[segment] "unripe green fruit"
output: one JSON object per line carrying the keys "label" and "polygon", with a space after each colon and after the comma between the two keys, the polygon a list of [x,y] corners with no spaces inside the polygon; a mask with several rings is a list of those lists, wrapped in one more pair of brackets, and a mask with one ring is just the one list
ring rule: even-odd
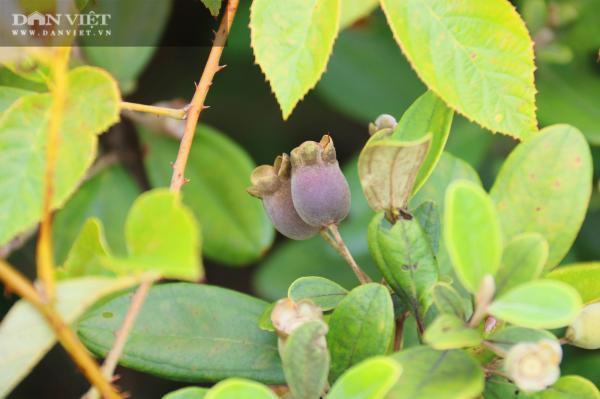
{"label": "unripe green fruit", "polygon": [[313,236],[319,231],[319,227],[312,226],[303,221],[298,214],[295,208],[292,200],[290,174],[291,169],[287,153],[277,157],[273,166],[269,165],[262,165],[257,167],[253,172],[251,176],[252,186],[247,189],[250,194],[263,200],[263,205],[268,215],[276,229],[285,236],[292,239],[301,240],[309,238]]}
{"label": "unripe green fruit", "polygon": [[329,135],[324,135],[320,142],[306,141],[291,152],[292,173],[291,180],[291,192],[294,206],[301,218],[309,225],[320,227],[337,224],[347,216],[350,208],[350,194],[349,185],[339,167],[332,139]]}
{"label": "unripe green fruit", "polygon": [[585,306],[572,324],[567,328],[566,335],[572,345],[587,349],[600,349],[600,302],[596,302]]}

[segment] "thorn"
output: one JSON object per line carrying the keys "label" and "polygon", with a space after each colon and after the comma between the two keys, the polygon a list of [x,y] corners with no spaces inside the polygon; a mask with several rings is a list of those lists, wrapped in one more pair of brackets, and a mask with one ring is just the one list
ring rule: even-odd
{"label": "thorn", "polygon": [[190,179],[186,178],[183,179],[183,184],[186,184],[190,182]]}
{"label": "thorn", "polygon": [[227,64],[224,64],[217,67],[218,68],[217,71],[220,71],[227,67]]}
{"label": "thorn", "polygon": [[212,107],[209,105],[203,105],[202,109],[208,109]]}
{"label": "thorn", "polygon": [[131,394],[128,392],[122,392],[120,393],[122,397],[122,398],[127,399],[131,397]]}
{"label": "thorn", "polygon": [[194,85],[197,90],[198,85],[199,84],[195,81],[194,80]]}
{"label": "thorn", "polygon": [[110,382],[115,382],[121,379],[121,375],[117,374],[116,374],[112,376]]}
{"label": "thorn", "polygon": [[171,168],[174,168],[175,163],[172,161],[168,162],[170,163]]}

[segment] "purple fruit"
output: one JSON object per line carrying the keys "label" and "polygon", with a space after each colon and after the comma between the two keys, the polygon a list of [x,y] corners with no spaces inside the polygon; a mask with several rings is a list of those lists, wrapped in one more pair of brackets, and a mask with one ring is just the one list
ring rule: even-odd
{"label": "purple fruit", "polygon": [[263,165],[259,166],[252,172],[251,177],[252,186],[247,189],[248,193],[258,198],[262,199],[264,208],[276,229],[285,236],[292,239],[301,240],[309,238],[313,236],[319,231],[319,227],[309,225],[300,218],[294,207],[291,194],[290,167],[289,157],[286,153],[277,157],[273,166],[269,165]]}
{"label": "purple fruit", "polygon": [[292,173],[291,182],[291,193],[295,209],[302,219],[309,225],[323,227],[333,224],[337,224],[347,216],[350,208],[350,193],[348,184],[339,167],[332,139],[329,135],[324,135],[320,142],[306,141],[291,152]]}

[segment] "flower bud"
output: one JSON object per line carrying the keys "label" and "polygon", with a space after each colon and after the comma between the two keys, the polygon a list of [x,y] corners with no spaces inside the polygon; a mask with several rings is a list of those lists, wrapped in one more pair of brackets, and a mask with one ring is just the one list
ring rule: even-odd
{"label": "flower bud", "polygon": [[396,127],[397,123],[396,119],[392,116],[388,114],[380,114],[374,122],[369,124],[369,134],[372,135],[377,132],[383,129],[392,129],[392,130]]}
{"label": "flower bud", "polygon": [[508,352],[505,361],[505,365],[508,375],[519,388],[527,392],[533,392],[542,390],[556,382],[560,375],[559,363],[562,357],[562,349],[557,341],[547,339],[543,339],[538,342],[525,342],[514,345]]}
{"label": "flower bud", "polygon": [[311,226],[304,222],[297,213],[292,200],[290,175],[291,169],[289,158],[286,153],[277,157],[273,166],[269,165],[262,165],[255,168],[251,175],[251,180],[252,186],[247,189],[248,193],[258,198],[262,199],[264,208],[276,229],[282,234],[289,238],[300,240],[309,238],[314,235],[319,231],[319,227]]}
{"label": "flower bud", "polygon": [[596,302],[585,306],[572,324],[567,328],[566,335],[572,345],[587,349],[600,349],[600,302]]}
{"label": "flower bud", "polygon": [[324,135],[320,142],[306,141],[291,151],[292,174],[291,181],[291,189],[294,206],[301,218],[310,225],[322,227],[338,223],[347,216],[350,208],[350,191],[347,181],[339,167],[333,142],[329,135]]}

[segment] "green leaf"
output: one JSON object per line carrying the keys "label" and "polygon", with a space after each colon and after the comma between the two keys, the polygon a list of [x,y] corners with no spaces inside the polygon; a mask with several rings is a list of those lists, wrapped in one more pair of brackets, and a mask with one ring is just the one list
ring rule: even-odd
{"label": "green leaf", "polygon": [[413,211],[413,215],[417,220],[429,239],[430,244],[434,254],[438,252],[441,224],[438,207],[433,201],[424,201]]}
{"label": "green leaf", "polygon": [[210,13],[214,16],[218,16],[221,6],[222,0],[201,0],[204,5],[209,9]]}
{"label": "green leaf", "polygon": [[519,285],[535,279],[541,275],[543,268],[546,263],[549,249],[548,244],[544,237],[537,233],[523,233],[513,237],[511,241],[506,245],[503,251],[501,265],[498,271],[495,279],[497,296]]}
{"label": "green leaf", "polygon": [[421,399],[444,398],[451,392],[453,399],[470,399],[476,397],[484,390],[484,375],[480,365],[467,353],[461,350],[438,351],[425,346],[419,346],[395,353],[392,357],[402,365],[403,372],[389,396],[398,399]]}
{"label": "green leaf", "polygon": [[[277,247],[261,265],[254,277],[254,285],[259,295],[273,301],[287,295],[289,286],[297,279],[306,276],[322,276],[334,281],[346,288],[354,287],[358,283],[356,277],[342,258],[321,237],[317,236],[303,241],[296,241],[288,240]],[[355,161],[351,161],[343,167],[343,172],[349,183],[352,197],[350,213],[346,220],[340,226],[340,232],[351,252],[358,263],[373,280],[380,277],[366,246],[367,227],[373,214],[364,197],[358,179],[358,174]]]}
{"label": "green leaf", "polygon": [[98,219],[90,218],[83,226],[68,255],[62,268],[57,269],[57,277],[61,279],[90,276],[115,276],[114,272],[107,268],[107,264],[111,255],[105,241],[102,224]]}
{"label": "green leaf", "polygon": [[[205,255],[211,259],[231,265],[243,265],[257,260],[267,251],[274,239],[274,230],[261,202],[247,194],[245,190],[250,184],[249,177],[255,165],[243,149],[221,133],[205,125],[200,125],[196,132],[196,136],[189,155],[186,177],[190,179],[189,183],[182,187],[183,201],[192,209],[202,228],[204,238],[203,249]],[[172,170],[169,165],[176,157],[179,143],[144,129],[139,126],[144,143],[148,146],[148,153],[144,160],[152,186],[169,186]]]}
{"label": "green leaf", "polygon": [[[268,303],[237,292],[213,286],[178,283],[154,286],[150,291],[135,324],[120,361],[122,365],[163,378],[192,382],[215,382],[233,376],[255,379],[266,383],[279,384],[284,382],[275,335],[258,329],[258,320]],[[130,294],[123,294],[93,309],[81,318],[78,325],[78,333],[89,349],[100,356],[106,355],[114,340],[114,333],[120,326],[131,302]]]}
{"label": "green leaf", "polygon": [[417,318],[422,318],[431,304],[431,297],[430,292],[431,288],[438,278],[437,264],[427,236],[415,218],[409,220],[400,218],[394,225],[383,219],[383,214],[377,214],[369,226],[369,233],[368,240],[371,253],[386,280],[394,290],[407,304]]}
{"label": "green leaf", "polygon": [[527,398],[538,399],[596,399],[600,398],[600,392],[594,383],[580,376],[574,375],[568,375],[560,378],[557,382],[547,389],[543,391],[527,397]]}
{"label": "green leaf", "polygon": [[536,342],[543,339],[556,340],[556,337],[551,333],[545,330],[539,330],[514,326],[509,326],[493,333],[487,340],[491,341],[506,352],[514,345],[521,342]]}
{"label": "green leaf", "polygon": [[509,239],[520,233],[527,232],[536,232],[544,236],[549,245],[549,254],[545,269],[551,268],[558,264],[572,245],[584,219],[592,189],[592,162],[589,148],[582,134],[576,129],[567,125],[555,125],[546,128],[530,139],[518,145],[505,161],[490,192],[495,204],[505,238]]}
{"label": "green leaf", "polygon": [[275,331],[271,318],[271,315],[276,303],[270,303],[265,309],[261,315],[260,319],[259,317],[258,325],[261,330],[273,332]]}
{"label": "green leaf", "polygon": [[341,8],[340,25],[340,29],[343,29],[351,25],[358,20],[364,18],[370,14],[378,5],[378,0],[341,0]]}
{"label": "green leaf", "polygon": [[435,349],[442,350],[478,346],[482,341],[482,337],[480,332],[472,328],[467,327],[464,320],[452,314],[448,313],[439,315],[426,330],[423,337],[425,342]]}
{"label": "green leaf", "polygon": [[334,381],[348,368],[371,356],[381,355],[386,353],[393,339],[394,327],[394,317],[392,301],[388,290],[382,284],[370,283],[355,288],[341,301],[333,312],[329,322],[330,331],[327,337],[331,360],[330,380]]}
{"label": "green leaf", "polygon": [[519,389],[513,384],[504,378],[497,376],[492,376],[486,379],[485,385],[485,389],[483,395],[483,399],[515,399],[518,397]]}
{"label": "green leaf", "polygon": [[139,194],[141,190],[122,166],[112,166],[99,173],[83,184],[68,201],[64,207],[56,213],[53,222],[53,241],[57,263],[62,264],[73,242],[88,219],[92,217],[99,219],[105,227],[106,240],[110,248],[118,254],[126,254],[124,235],[124,224],[129,209]]}
{"label": "green leaf", "polygon": [[145,0],[131,0],[127,1],[94,1],[86,11],[110,15],[110,36],[82,36],[78,38],[81,44],[80,49],[85,60],[91,64],[106,69],[117,80],[123,93],[130,93],[134,91],[137,85],[137,79],[151,59],[168,22],[172,1],[168,0],[158,2],[151,7],[147,7]]}
{"label": "green leaf", "polygon": [[354,366],[348,370],[338,379],[329,392],[327,399],[384,399],[398,379],[402,372],[402,367],[393,359],[386,357],[372,357]]}
{"label": "green leaf", "polygon": [[[4,193],[0,198],[0,245],[35,225],[41,216],[43,181],[45,166],[45,151],[51,100],[50,94],[34,94],[19,98],[0,118],[0,151],[3,155],[0,161],[0,192]],[[69,72],[67,100],[60,130],[52,207],[56,208],[61,206],[77,187],[96,155],[97,139],[95,135],[101,133],[118,120],[119,104],[120,98],[115,82],[105,71],[89,67],[80,67]]]}
{"label": "green leaf", "polygon": [[283,118],[287,119],[296,105],[311,88],[315,86],[325,69],[339,29],[340,15],[340,0],[288,0],[284,2],[265,0],[253,0],[251,7],[250,25],[251,31],[251,43],[257,64],[259,65],[269,81],[282,111]]}
{"label": "green leaf", "polygon": [[440,0],[424,2],[420,0],[409,0],[400,2],[393,0],[382,0],[381,4],[397,41],[421,79],[452,108],[491,131],[504,133],[517,138],[526,138],[537,130],[535,110],[534,62],[533,45],[525,25],[511,4],[501,0],[451,2]]}
{"label": "green leaf", "polygon": [[20,89],[22,88],[8,87],[0,86],[0,114],[10,107],[16,100],[24,96],[35,93],[28,90]]}
{"label": "green leaf", "polygon": [[297,328],[286,340],[282,353],[282,363],[285,377],[293,399],[312,399],[320,397],[326,386],[330,360],[325,339],[327,331],[327,325],[320,321],[310,321]]}
{"label": "green leaf", "polygon": [[[11,309],[1,322],[0,327],[0,397],[5,397],[33,368],[51,348],[57,340],[54,333],[49,327],[46,321],[33,306],[23,300],[19,300]],[[103,296],[134,284],[134,280],[129,278],[122,278],[118,279],[94,277],[88,278],[75,279],[58,283],[55,307],[65,323],[72,323],[91,305]]]}
{"label": "green leaf", "polygon": [[479,186],[471,182],[461,180],[454,183],[448,187],[446,194],[446,210],[444,214],[444,240],[457,276],[465,289],[472,293],[477,292],[485,275],[489,274],[494,275],[500,264],[502,252],[502,238],[499,221],[493,204],[486,192]]}
{"label": "green leaf", "polygon": [[161,398],[164,399],[201,399],[205,398],[206,394],[207,394],[208,390],[207,388],[194,387],[185,387],[187,388],[182,388],[175,391],[169,393]]}
{"label": "green leaf", "polygon": [[438,282],[433,285],[431,293],[433,301],[439,313],[446,314],[451,314],[455,315],[461,319],[466,321],[468,314],[470,317],[471,310],[470,303],[455,290],[450,284],[443,282]]}
{"label": "green leaf", "polygon": [[231,378],[217,384],[209,390],[205,396],[205,399],[277,399],[278,397],[266,386],[257,382],[238,378]]}
{"label": "green leaf", "polygon": [[152,271],[160,273],[161,277],[181,279],[197,280],[203,277],[203,272],[200,255],[201,243],[201,235],[191,211],[181,204],[180,197],[166,189],[157,189],[143,193],[138,197],[130,209],[125,226],[125,237],[129,255],[125,258],[114,258],[113,263],[115,268],[130,272]]}
{"label": "green leaf", "polygon": [[487,309],[490,314],[500,319],[519,326],[533,328],[558,328],[570,324],[577,316],[582,307],[581,298],[575,289],[564,283],[552,280],[538,280],[520,285],[497,298]]}
{"label": "green leaf", "polygon": [[348,294],[347,290],[336,283],[323,277],[312,276],[302,277],[294,281],[290,286],[288,292],[288,297],[297,302],[303,299],[309,299],[325,311],[335,308],[340,301]]}
{"label": "green leaf", "polygon": [[600,287],[598,283],[600,280],[600,262],[589,262],[562,266],[554,270],[547,275],[546,278],[561,281],[568,284],[577,290],[581,297],[584,303],[591,303],[600,300]]}

